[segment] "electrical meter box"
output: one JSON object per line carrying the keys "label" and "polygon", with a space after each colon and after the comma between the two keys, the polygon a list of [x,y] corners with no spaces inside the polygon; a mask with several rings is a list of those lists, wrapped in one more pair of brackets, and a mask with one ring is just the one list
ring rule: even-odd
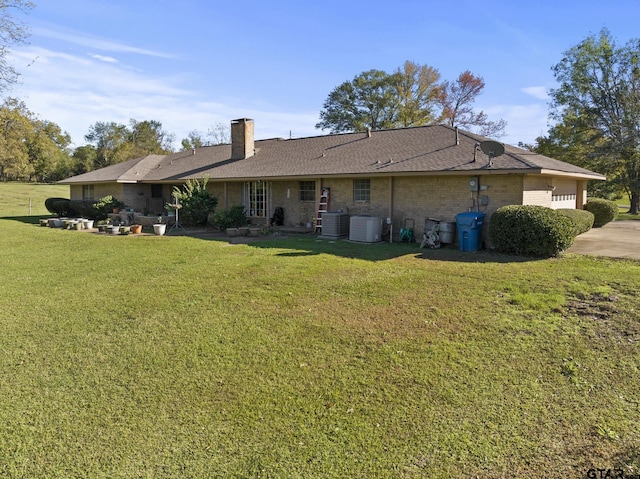
{"label": "electrical meter box", "polygon": [[478,191],[479,189],[479,184],[478,177],[470,177],[469,181],[469,185],[470,191]]}

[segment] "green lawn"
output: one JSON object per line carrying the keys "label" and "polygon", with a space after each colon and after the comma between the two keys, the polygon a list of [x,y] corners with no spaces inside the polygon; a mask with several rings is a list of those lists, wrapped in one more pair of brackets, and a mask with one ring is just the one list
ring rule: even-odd
{"label": "green lawn", "polygon": [[589,468],[621,468],[627,473],[640,473],[640,350],[640,263],[569,255],[541,261],[451,250],[420,251],[415,244],[358,245],[303,237],[241,245],[184,237],[104,236],[38,227],[36,217],[1,219],[0,374],[0,476],[13,478],[244,477],[282,478],[413,477],[585,477]]}
{"label": "green lawn", "polygon": [[13,216],[40,215],[47,215],[48,213],[44,205],[45,198],[56,197],[69,198],[69,186],[45,184],[30,184],[11,182],[6,183],[0,183],[0,217]]}

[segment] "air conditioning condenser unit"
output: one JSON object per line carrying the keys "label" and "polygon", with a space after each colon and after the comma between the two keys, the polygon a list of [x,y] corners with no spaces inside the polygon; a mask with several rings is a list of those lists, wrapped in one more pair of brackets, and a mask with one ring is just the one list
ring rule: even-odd
{"label": "air conditioning condenser unit", "polygon": [[373,243],[382,241],[382,218],[378,217],[363,215],[358,216],[352,216],[350,220],[349,236],[349,240],[358,242],[369,243]]}

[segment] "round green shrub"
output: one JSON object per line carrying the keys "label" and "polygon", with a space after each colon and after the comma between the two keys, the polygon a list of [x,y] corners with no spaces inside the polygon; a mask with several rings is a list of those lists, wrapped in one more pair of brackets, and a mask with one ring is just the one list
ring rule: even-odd
{"label": "round green shrub", "polygon": [[571,209],[557,209],[556,211],[564,216],[568,217],[573,223],[575,228],[575,232],[576,236],[584,233],[590,230],[593,226],[595,217],[593,213],[585,210]]}
{"label": "round green shrub", "polygon": [[61,217],[66,217],[71,215],[71,208],[69,199],[58,198],[50,203],[50,211],[55,215]]}
{"label": "round green shrub", "polygon": [[[58,210],[54,207],[54,203],[62,201],[62,202],[69,201],[68,199],[56,197],[50,197],[52,198],[47,198],[44,203],[46,208],[50,213],[55,215],[59,215]],[[65,212],[65,216],[68,209],[68,207],[64,210]]]}
{"label": "round green shrub", "polygon": [[550,257],[557,255],[571,246],[575,238],[576,229],[572,221],[567,217],[550,208],[532,205],[509,205],[498,209],[492,216],[489,227],[489,233],[493,244],[496,250],[503,253],[525,256]]}
{"label": "round green shrub", "polygon": [[618,207],[616,203],[609,200],[598,198],[592,198],[587,201],[585,208],[589,212],[593,213],[595,217],[593,227],[601,227],[615,219],[618,214]]}

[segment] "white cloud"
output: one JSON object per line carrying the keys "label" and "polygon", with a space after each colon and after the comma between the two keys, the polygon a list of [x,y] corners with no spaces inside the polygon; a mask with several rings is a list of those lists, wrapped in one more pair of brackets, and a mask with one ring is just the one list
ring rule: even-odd
{"label": "white cloud", "polygon": [[97,50],[126,53],[132,53],[147,56],[163,58],[174,58],[174,55],[133,46],[110,40],[89,36],[83,33],[69,30],[65,31],[49,29],[42,27],[36,27],[31,30],[33,35],[52,39],[61,40],[73,44],[86,47]]}
{"label": "white cloud", "polygon": [[95,59],[108,63],[118,63],[118,60],[112,57],[100,55],[98,54],[89,54],[89,56]]}
{"label": "white cloud", "polygon": [[317,121],[317,112],[283,112],[262,100],[244,99],[209,99],[206,92],[194,90],[189,74],[171,75],[154,75],[132,69],[117,62],[109,61],[100,55],[80,56],[57,52],[42,48],[28,47],[13,52],[16,63],[25,65],[31,62],[29,68],[22,68],[21,83],[11,94],[25,101],[28,108],[42,118],[54,122],[70,134],[76,147],[84,144],[84,136],[92,125],[99,121],[111,121],[128,124],[130,119],[160,121],[165,131],[175,134],[175,148],[179,147],[180,140],[193,130],[206,132],[208,128],[218,123],[228,124],[232,119],[244,117],[253,118],[255,123],[256,138],[288,137],[290,132],[293,137],[311,136],[321,134],[313,127]]}
{"label": "white cloud", "polygon": [[522,89],[523,92],[535,98],[542,100],[548,100],[549,98],[548,92],[546,87],[540,86],[533,86],[531,87],[526,87]]}

